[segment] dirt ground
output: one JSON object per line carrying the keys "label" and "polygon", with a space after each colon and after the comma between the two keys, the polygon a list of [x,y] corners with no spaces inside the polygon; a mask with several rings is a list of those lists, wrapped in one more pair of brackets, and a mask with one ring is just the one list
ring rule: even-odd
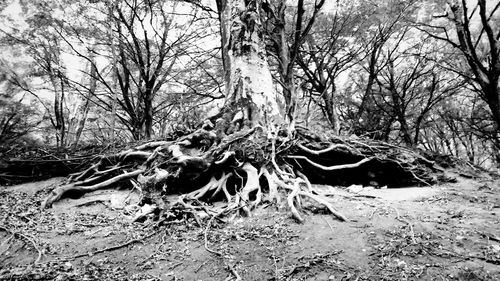
{"label": "dirt ground", "polygon": [[[239,280],[335,280],[500,280],[500,181],[491,179],[475,180],[457,177],[459,182],[424,188],[374,189],[320,187],[334,205],[349,218],[350,222],[340,222],[305,200],[302,207],[306,223],[297,224],[285,209],[269,204],[254,212],[252,217],[245,218],[237,217],[226,224],[215,219],[207,230],[208,217],[201,221],[201,227],[191,216],[160,227],[153,221],[130,223],[135,208],[130,207],[137,199],[137,195],[127,190],[105,190],[92,193],[78,199],[64,199],[48,210],[41,210],[40,202],[61,178],[9,187],[0,187],[0,280]],[[205,249],[205,233],[208,248],[222,255],[213,254]]]}

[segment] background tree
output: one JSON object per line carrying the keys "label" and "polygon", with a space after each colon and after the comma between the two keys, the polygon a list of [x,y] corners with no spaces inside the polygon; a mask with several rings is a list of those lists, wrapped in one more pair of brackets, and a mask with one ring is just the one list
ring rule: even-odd
{"label": "background tree", "polygon": [[308,35],[298,55],[297,62],[304,74],[303,79],[312,86],[311,97],[319,106],[331,125],[334,132],[340,133],[340,122],[338,114],[340,98],[337,87],[339,76],[359,61],[361,51],[364,47],[360,39],[362,36],[362,30],[367,27],[363,25],[361,19],[363,17],[362,13],[357,14],[355,11],[359,11],[353,2],[342,6],[337,5],[334,13],[327,13],[319,15],[313,28],[310,35]]}
{"label": "background tree", "polygon": [[15,74],[10,72],[6,62],[0,60],[0,143],[7,144],[20,139],[22,137],[35,130],[41,120],[34,114],[36,111],[32,105],[25,99],[26,94],[20,93],[19,88],[14,85],[10,76]]}
{"label": "background tree", "polygon": [[480,0],[470,2],[466,1],[451,0],[447,2],[445,12],[441,8],[440,14],[433,15],[433,20],[422,23],[422,29],[431,37],[444,42],[453,47],[461,58],[460,62],[451,60],[452,64],[447,64],[448,69],[461,75],[473,86],[478,96],[489,106],[491,126],[484,128],[492,141],[495,152],[496,162],[500,164],[500,85],[499,81],[500,73],[500,27],[496,23],[500,18],[500,2]]}
{"label": "background tree", "polygon": [[[298,95],[295,70],[299,51],[307,35],[309,34],[320,11],[325,2],[324,0],[317,0],[312,4],[312,8],[308,16],[305,6],[305,1],[301,0],[297,1],[297,6],[292,15],[290,15],[290,6],[283,0],[279,1],[264,1],[262,7],[262,14],[265,26],[265,30],[267,37],[269,55],[276,61],[277,66],[278,80],[282,89],[285,105],[285,117],[294,127]],[[287,30],[286,27],[292,27],[292,30]]]}

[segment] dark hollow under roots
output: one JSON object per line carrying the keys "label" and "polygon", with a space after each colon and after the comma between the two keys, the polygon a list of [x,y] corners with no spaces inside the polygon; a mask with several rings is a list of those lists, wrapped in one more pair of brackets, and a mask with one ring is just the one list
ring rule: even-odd
{"label": "dark hollow under roots", "polygon": [[[323,207],[341,221],[348,220],[314,186],[314,184],[345,185],[351,184],[400,186],[411,185],[430,185],[436,181],[441,168],[415,151],[381,142],[347,139],[331,136],[321,137],[303,128],[297,128],[293,136],[257,127],[222,137],[211,130],[201,129],[172,141],[152,141],[115,154],[102,156],[99,161],[86,170],[70,176],[66,184],[55,188],[42,204],[49,208],[54,202],[71,193],[84,193],[119,185],[127,185],[141,192],[141,205],[149,206],[138,213],[134,220],[139,220],[153,212],[161,216],[174,209],[192,213],[202,211],[214,218],[225,215],[234,214],[250,215],[253,209],[265,202],[286,205],[295,219],[300,222],[304,220],[300,209],[302,200],[310,200]],[[163,197],[168,194],[182,194],[176,202],[167,202]],[[214,207],[210,201],[225,201],[224,207]]]}

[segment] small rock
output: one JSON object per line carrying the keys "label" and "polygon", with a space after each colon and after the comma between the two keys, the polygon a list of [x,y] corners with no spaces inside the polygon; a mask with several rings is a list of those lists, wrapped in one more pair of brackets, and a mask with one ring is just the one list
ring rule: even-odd
{"label": "small rock", "polygon": [[396,266],[400,268],[402,268],[406,266],[406,262],[405,261],[396,259],[395,262],[396,260]]}
{"label": "small rock", "polygon": [[348,193],[349,192],[354,193],[358,193],[363,190],[363,186],[361,185],[352,185],[347,188]]}
{"label": "small rock", "polygon": [[70,262],[66,262],[65,264],[64,262],[63,269],[66,271],[68,271],[72,269],[72,264]]}

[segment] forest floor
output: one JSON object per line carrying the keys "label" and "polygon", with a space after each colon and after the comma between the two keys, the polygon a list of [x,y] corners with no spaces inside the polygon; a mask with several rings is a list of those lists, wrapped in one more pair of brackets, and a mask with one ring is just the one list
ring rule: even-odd
{"label": "forest floor", "polygon": [[[159,227],[154,222],[130,223],[134,210],[127,206],[138,200],[138,195],[127,190],[104,190],[91,193],[79,199],[63,199],[48,210],[41,209],[40,203],[52,188],[64,179],[56,178],[45,181],[0,188],[0,280],[239,280],[319,280],[500,280],[500,181],[491,179],[475,180],[457,177],[458,182],[422,188],[413,188],[361,190],[321,186],[321,190],[326,193],[334,206],[348,216],[350,222],[341,222],[304,201],[302,209],[306,215],[304,224],[297,224],[285,210],[278,210],[274,205],[265,205],[247,218],[238,217],[226,224],[216,220],[206,229],[208,218],[202,219],[202,226],[190,218]],[[210,249],[222,253],[221,257],[205,250],[206,240]]]}

